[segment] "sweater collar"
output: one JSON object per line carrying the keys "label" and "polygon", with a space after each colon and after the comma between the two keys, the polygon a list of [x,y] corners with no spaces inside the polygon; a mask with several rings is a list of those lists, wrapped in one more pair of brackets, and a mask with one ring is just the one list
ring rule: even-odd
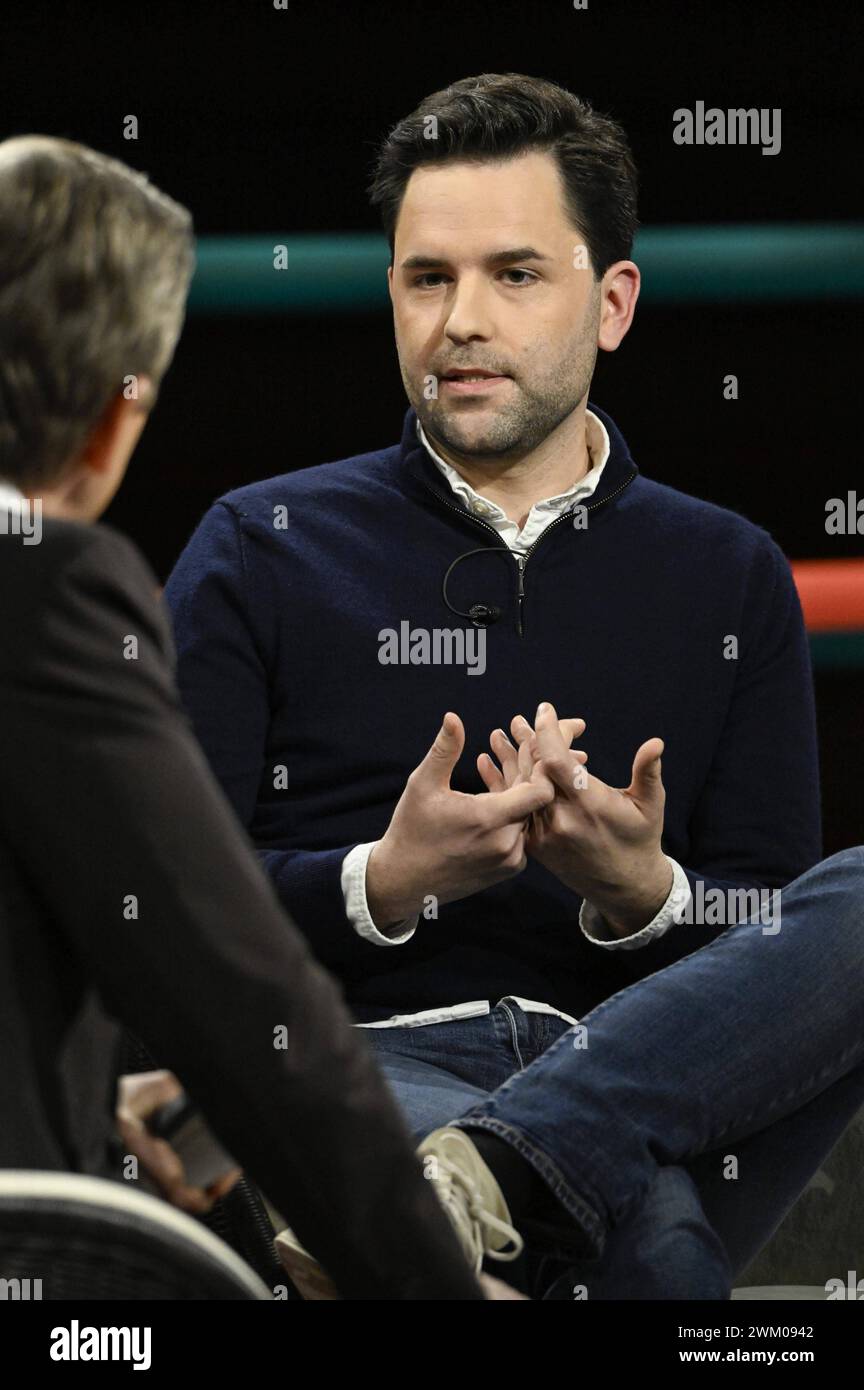
{"label": "sweater collar", "polygon": [[[473,519],[464,503],[454,492],[427,450],[420,442],[417,435],[417,415],[412,406],[405,415],[400,450],[403,479],[419,486],[427,497],[430,488],[446,504],[463,510],[467,519]],[[591,500],[592,509],[609,500],[637,476],[639,471],[631,456],[627,442],[610,417],[589,400],[588,407],[602,422],[608,434],[610,446],[609,455]]]}

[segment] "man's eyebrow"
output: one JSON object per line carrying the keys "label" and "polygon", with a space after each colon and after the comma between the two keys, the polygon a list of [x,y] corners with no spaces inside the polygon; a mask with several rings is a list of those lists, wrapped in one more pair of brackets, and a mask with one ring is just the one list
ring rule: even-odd
{"label": "man's eyebrow", "polygon": [[[527,260],[546,261],[550,258],[531,246],[513,247],[495,252],[484,258],[486,264],[490,266]],[[401,264],[401,270],[430,269],[440,269],[449,263],[445,258],[422,254],[415,254],[405,259]]]}
{"label": "man's eyebrow", "polygon": [[497,264],[528,260],[547,261],[549,257],[529,245],[515,248],[507,249],[494,253],[485,259],[488,264]]}

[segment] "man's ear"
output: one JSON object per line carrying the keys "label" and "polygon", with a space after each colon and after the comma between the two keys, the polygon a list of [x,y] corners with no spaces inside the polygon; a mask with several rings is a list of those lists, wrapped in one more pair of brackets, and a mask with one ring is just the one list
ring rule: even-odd
{"label": "man's ear", "polygon": [[104,473],[117,466],[119,460],[126,461],[134,448],[146,421],[153,395],[153,385],[150,377],[137,378],[135,395],[128,395],[126,390],[121,390],[110,400],[78,455],[78,463],[87,467],[91,472]]}
{"label": "man's ear", "polygon": [[392,304],[393,298],[393,266],[392,263],[388,266],[387,273],[388,292]]}
{"label": "man's ear", "polygon": [[600,299],[600,319],[598,331],[598,347],[604,351],[615,351],[631,326],[640,290],[641,279],[638,267],[631,261],[622,261],[616,263],[608,269],[601,282]]}

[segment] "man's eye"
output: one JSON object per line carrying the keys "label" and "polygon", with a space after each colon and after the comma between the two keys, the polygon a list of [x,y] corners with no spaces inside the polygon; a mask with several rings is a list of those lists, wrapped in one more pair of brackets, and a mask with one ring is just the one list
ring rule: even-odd
{"label": "man's eye", "polygon": [[[515,287],[525,286],[535,282],[538,278],[534,272],[520,268],[510,268],[502,272],[502,276],[509,277],[507,282]],[[413,283],[414,287],[434,289],[440,286],[448,277],[442,272],[425,272],[414,278]]]}

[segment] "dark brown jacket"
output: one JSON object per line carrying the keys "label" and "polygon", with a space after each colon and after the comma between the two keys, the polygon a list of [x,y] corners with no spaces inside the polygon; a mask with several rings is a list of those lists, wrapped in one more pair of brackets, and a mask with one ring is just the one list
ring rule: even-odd
{"label": "dark brown jacket", "polygon": [[118,1023],[136,1033],[161,1064],[175,1071],[227,1148],[257,1181],[350,1299],[480,1298],[480,1292],[412,1152],[412,1143],[361,1034],[352,1029],[337,986],[318,965],[281,907],[195,742],[174,690],[172,638],[153,575],[131,544],[109,528],[46,520],[41,544],[27,547],[18,536],[0,534],[0,1166],[108,1173]]}

